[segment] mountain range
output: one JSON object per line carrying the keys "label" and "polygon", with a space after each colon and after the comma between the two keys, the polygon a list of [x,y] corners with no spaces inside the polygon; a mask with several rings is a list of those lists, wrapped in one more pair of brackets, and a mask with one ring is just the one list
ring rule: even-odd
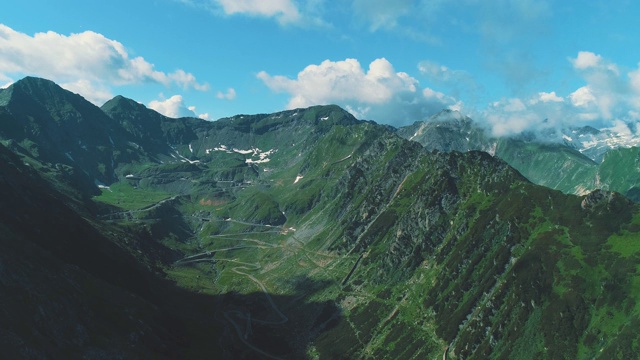
{"label": "mountain range", "polygon": [[539,134],[499,139],[467,117],[447,110],[426,121],[397,129],[357,119],[338,106],[318,106],[269,114],[239,115],[211,122],[193,118],[171,119],[119,95],[99,108],[48,80],[28,77],[0,91],[0,306],[0,345],[8,358],[307,358],[311,359],[370,358],[528,359],[533,358],[631,358],[639,352],[640,227],[637,152],[632,138],[593,129],[573,129],[541,139]]}
{"label": "mountain range", "polygon": [[551,129],[537,133],[530,132],[511,137],[494,137],[489,130],[458,112],[449,110],[444,110],[425,121],[419,121],[409,126],[399,128],[397,132],[401,137],[421,143],[425,148],[440,151],[461,151],[478,150],[485,151],[506,161],[534,183],[573,194],[584,195],[596,189],[604,189],[619,192],[634,200],[639,201],[638,194],[640,174],[640,168],[635,165],[636,152],[640,137],[625,133],[617,133],[608,129],[600,130],[590,127],[567,129]]}

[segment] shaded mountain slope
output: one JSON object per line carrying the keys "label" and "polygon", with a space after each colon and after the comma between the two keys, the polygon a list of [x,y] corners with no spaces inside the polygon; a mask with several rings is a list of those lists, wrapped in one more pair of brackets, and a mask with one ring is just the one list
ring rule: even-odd
{"label": "shaded mountain slope", "polygon": [[[79,212],[65,204],[75,202],[53,189],[31,168],[24,165],[19,158],[0,145],[0,221],[0,300],[3,310],[0,314],[0,342],[5,357],[30,359],[81,358],[95,359],[110,358],[226,358],[246,352],[241,343],[236,344],[225,339],[233,330],[224,328],[219,319],[224,317],[223,309],[251,305],[264,299],[264,293],[228,294],[221,296],[201,295],[186,291],[165,280],[158,272],[177,256],[142,231],[135,231],[92,220],[88,212]],[[311,325],[322,311],[337,312],[333,303],[309,301],[299,307],[300,314],[288,314],[293,319],[298,319],[299,326],[289,328],[287,334],[298,332],[298,344],[301,348],[321,330]],[[254,340],[266,344],[274,340],[274,333],[266,328],[255,330]],[[282,296],[274,295],[278,302],[290,303],[297,295]],[[281,351],[300,354],[298,348],[288,348]]]}

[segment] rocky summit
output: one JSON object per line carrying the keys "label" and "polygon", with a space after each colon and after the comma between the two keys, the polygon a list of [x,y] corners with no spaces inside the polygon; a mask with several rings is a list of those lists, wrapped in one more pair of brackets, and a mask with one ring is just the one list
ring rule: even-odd
{"label": "rocky summit", "polygon": [[338,106],[319,106],[260,115],[239,115],[214,121],[191,118],[170,119],[127,98],[115,97],[100,108],[44,79],[26,78],[0,91],[0,347],[7,358],[48,359],[161,358],[402,359],[597,359],[634,358],[639,351],[640,295],[640,215],[635,172],[638,148],[609,149],[599,162],[567,144],[491,137],[468,118],[449,112],[409,128],[396,129],[357,119]]}

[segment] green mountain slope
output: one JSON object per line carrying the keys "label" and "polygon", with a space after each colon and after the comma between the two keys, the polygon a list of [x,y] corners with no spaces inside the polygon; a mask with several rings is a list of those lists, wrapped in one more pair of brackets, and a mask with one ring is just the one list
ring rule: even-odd
{"label": "green mountain slope", "polygon": [[[1,292],[15,315],[4,332],[13,334],[12,351],[27,343],[31,351],[78,355],[92,347],[134,357],[157,356],[197,358],[217,355],[228,358],[418,358],[509,358],[626,358],[638,352],[638,278],[640,215],[638,206],[616,193],[601,191],[578,197],[535,185],[505,162],[481,151],[435,153],[381,125],[357,120],[337,106],[321,106],[269,114],[236,116],[214,122],[167,118],[119,96],[101,108],[122,138],[122,146],[134,148],[138,157],[115,162],[113,180],[89,201],[75,202],[53,189],[57,177],[47,176],[46,168],[23,165],[28,158],[12,138],[5,139],[22,158],[0,148],[12,173],[4,176],[2,204],[7,253],[2,259],[25,273],[23,278],[52,283],[37,296],[27,280],[10,283],[15,292]],[[49,329],[62,318],[88,317],[96,321],[84,326],[88,341],[66,343],[61,353],[18,326],[42,305],[57,284],[78,300],[61,300],[44,328]],[[546,169],[537,149],[509,150],[504,152],[545,172],[563,166],[559,161]],[[71,276],[42,277],[69,266],[87,280],[71,282]],[[135,351],[127,349],[138,340],[136,326],[144,326],[150,339]],[[25,253],[30,250],[15,243],[45,251],[36,267]],[[77,339],[73,321],[58,338]],[[93,296],[91,290],[104,282],[115,290]],[[19,293],[34,299],[31,306],[6,295]],[[22,174],[42,173],[42,180],[24,182]],[[442,140],[453,134],[445,127],[437,131]],[[611,157],[611,172],[622,172],[616,163]],[[51,215],[37,199],[50,203]],[[44,232],[52,235],[46,243],[39,234]],[[113,339],[102,344],[93,339]]]}
{"label": "green mountain slope", "polygon": [[[444,111],[429,120],[398,129],[397,133],[402,137],[418,142],[429,150],[465,152],[471,150],[479,150],[486,151],[504,160],[534,183],[572,194],[584,195],[594,190],[610,184],[608,189],[626,194],[636,185],[634,181],[621,181],[618,176],[605,169],[609,166],[598,163],[586,156],[592,149],[582,153],[574,148],[575,144],[570,146],[564,143],[538,140],[535,136],[522,135],[517,137],[493,138],[484,129],[470,119],[452,111]],[[628,152],[623,148],[616,150],[609,150],[619,156]],[[586,128],[576,135],[587,134],[598,130]],[[633,161],[633,154],[630,159],[623,161]]]}
{"label": "green mountain slope", "polygon": [[618,190],[634,201],[640,202],[640,148],[633,147],[628,149],[622,148],[614,150],[608,151],[598,169],[597,178],[599,187]]}

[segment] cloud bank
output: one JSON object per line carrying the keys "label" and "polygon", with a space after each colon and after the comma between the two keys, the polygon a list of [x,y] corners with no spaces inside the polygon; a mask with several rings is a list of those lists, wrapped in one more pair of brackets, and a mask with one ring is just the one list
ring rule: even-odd
{"label": "cloud bank", "polygon": [[[272,91],[290,95],[286,108],[296,108],[314,105],[335,103],[352,112],[356,117],[370,119],[383,123],[399,126],[422,120],[445,108],[460,110],[464,107],[454,87],[450,87],[456,96],[427,87],[421,87],[419,81],[408,73],[396,71],[388,60],[381,58],[372,61],[366,69],[355,58],[338,61],[326,60],[319,64],[308,65],[293,78],[261,72],[256,76]],[[495,136],[510,136],[526,131],[537,131],[552,128],[568,128],[589,125],[602,128],[620,128],[622,124],[640,121],[640,67],[625,70],[598,54],[582,50],[575,56],[567,59],[584,85],[566,93],[560,93],[550,88],[520,97],[503,98],[489,103],[469,113],[475,120],[487,124]],[[418,63],[418,71],[433,84],[445,86],[453,84],[477,91],[481,88],[470,74],[428,61]]]}
{"label": "cloud bank", "polygon": [[567,59],[572,66],[577,76],[583,80],[584,85],[563,96],[554,92],[541,92],[525,98],[508,98],[493,102],[478,115],[489,123],[495,136],[516,134],[526,130],[534,131],[549,128],[564,128],[590,125],[595,127],[621,129],[628,123],[637,123],[640,119],[640,63],[636,69],[625,69],[600,55],[589,51],[580,51],[576,56]]}
{"label": "cloud bank", "polygon": [[65,88],[79,93],[92,102],[100,104],[112,97],[110,87],[144,83],[158,83],[168,87],[175,86],[185,89],[193,89],[204,92],[210,88],[208,84],[198,82],[193,74],[180,70],[168,73],[157,70],[153,64],[140,57],[131,57],[122,43],[91,31],[68,35],[64,35],[51,31],[44,33],[37,33],[33,36],[18,32],[0,23],[0,79],[11,79],[15,76],[33,75],[50,79],[59,83]]}
{"label": "cloud bank", "polygon": [[452,108],[461,106],[455,99],[428,88],[421,89],[418,80],[403,72],[396,72],[392,64],[383,57],[371,62],[366,71],[356,59],[337,61],[326,60],[317,65],[312,64],[300,71],[295,79],[279,75],[273,76],[262,70],[257,76],[268,87],[275,92],[286,93],[291,96],[286,107],[292,109],[314,105],[335,103],[345,108],[361,119],[373,116],[374,120],[391,124],[401,125],[422,119],[434,112],[448,107]]}

